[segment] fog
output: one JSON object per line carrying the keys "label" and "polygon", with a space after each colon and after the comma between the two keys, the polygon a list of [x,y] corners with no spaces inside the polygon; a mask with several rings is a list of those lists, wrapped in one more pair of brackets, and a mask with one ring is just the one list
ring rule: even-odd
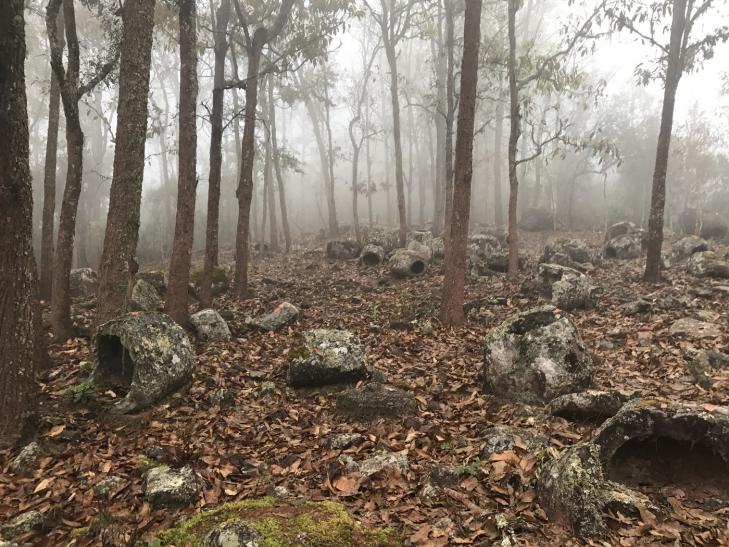
{"label": "fog", "polygon": [[[616,29],[604,15],[591,34],[559,61],[567,72],[552,86],[538,84],[527,87],[522,94],[524,134],[518,145],[518,157],[532,156],[537,146],[525,137],[563,127],[563,132],[530,161],[520,164],[520,213],[529,208],[547,209],[560,229],[601,229],[610,221],[623,219],[646,225],[663,93],[662,79],[639,83],[636,68],[653,66],[657,50],[631,32]],[[365,4],[353,3],[322,54],[281,63],[266,79],[273,85],[280,165],[292,235],[298,245],[332,236],[325,171],[331,158],[337,223],[341,234],[352,233],[352,145],[348,131],[364,81],[365,68],[381,29]],[[688,209],[725,216],[729,210],[729,177],[726,153],[729,98],[726,87],[726,44],[718,43],[713,56],[683,76],[678,90],[667,189],[666,227],[675,231],[680,215]],[[437,118],[444,115],[438,102],[436,77],[438,48],[443,48],[443,6],[436,1],[414,2],[416,14],[396,47],[407,223],[412,227],[431,227],[437,214]],[[171,251],[176,205],[179,66],[176,19],[169,4],[159,3],[157,9],[152,58],[149,121],[138,254],[142,262],[164,264]],[[482,45],[473,168],[472,225],[493,225],[504,221],[508,196],[508,97],[504,62],[506,2],[486,2],[482,17]],[[78,214],[74,267],[97,266],[102,248],[113,166],[119,74],[113,75],[81,100],[81,122],[85,135],[83,185]],[[389,65],[383,48],[378,45],[355,133],[363,136],[358,169],[358,212],[361,225],[398,225]],[[27,86],[31,132],[31,162],[34,184],[34,236],[39,253],[50,78],[44,4],[28,2]],[[211,128],[210,121],[214,61],[211,13],[217,7],[198,1],[197,189],[194,252],[204,250]],[[517,13],[518,54],[523,71],[530,58],[549,54],[565,42],[564,28],[573,28],[596,7],[597,1],[565,6],[566,2],[528,2]],[[221,252],[233,253],[238,209],[237,197],[245,96],[243,89],[225,90],[220,223]],[[93,62],[105,56],[115,39],[113,19],[100,2],[76,7],[83,73],[91,73]],[[250,235],[255,243],[271,243],[270,220],[264,220],[267,116],[260,108],[264,93],[259,93],[259,124],[257,128]],[[454,98],[458,97],[463,15],[462,2],[454,2]],[[63,111],[60,122],[55,219],[60,211],[66,168]],[[729,7],[720,3],[694,30],[697,37],[718,28],[729,20]],[[501,220],[496,217],[494,162],[501,163]],[[320,150],[306,103],[308,97],[317,112],[325,150]],[[246,56],[239,45],[235,50],[238,78],[245,77]],[[234,11],[228,30],[229,40],[241,40]],[[500,102],[504,116],[501,142],[494,142]],[[226,79],[234,79],[231,49],[227,50]],[[667,44],[667,26],[655,36]],[[282,226],[279,211],[276,229],[280,243]]]}

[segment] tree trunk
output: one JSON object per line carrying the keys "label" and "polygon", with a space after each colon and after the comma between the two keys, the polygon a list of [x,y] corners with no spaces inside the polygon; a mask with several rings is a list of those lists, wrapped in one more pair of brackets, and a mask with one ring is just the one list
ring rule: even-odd
{"label": "tree trunk", "polygon": [[454,24],[453,3],[449,0],[445,0],[446,43],[447,63],[446,92],[446,105],[445,164],[445,238],[447,242],[450,238],[448,232],[451,226],[450,217],[452,213],[453,203],[453,134],[455,106],[454,47]]}
{"label": "tree trunk", "polygon": [[280,159],[280,150],[278,145],[276,115],[276,108],[274,100],[273,87],[273,79],[269,85],[268,91],[269,95],[269,110],[270,108],[269,120],[271,136],[271,143],[273,155],[273,163],[277,182],[283,231],[284,233],[285,247],[287,254],[291,249],[291,238],[286,199],[285,187]]}
{"label": "tree trunk", "polygon": [[335,153],[333,147],[331,123],[330,115],[329,82],[329,74],[325,70],[325,126],[327,133],[327,152],[329,176],[328,195],[330,235],[335,236],[339,235],[339,229],[336,210],[334,166],[335,162]]}
{"label": "tree trunk", "polygon": [[650,213],[648,225],[647,256],[644,278],[645,282],[658,282],[661,278],[661,252],[663,240],[664,213],[666,194],[666,179],[668,164],[676,94],[680,79],[683,71],[681,50],[686,26],[686,8],[687,0],[674,0],[670,42],[669,49],[661,121],[658,140],[652,187]]}
{"label": "tree trunk", "polygon": [[370,143],[370,138],[369,134],[370,130],[370,123],[369,102],[365,102],[365,130],[368,135],[366,139],[365,147],[367,180],[367,195],[368,217],[368,224],[370,229],[374,226],[373,218],[373,204],[372,193],[371,168],[372,164],[371,160]]}
{"label": "tree trunk", "polygon": [[174,240],[170,262],[165,311],[175,322],[184,323],[188,318],[188,291],[194,230],[195,203],[197,182],[196,167],[196,147],[197,143],[196,110],[198,89],[197,72],[197,55],[196,10],[195,0],[180,0],[179,21],[180,65],[180,98],[179,102],[178,191]]}
{"label": "tree trunk", "polygon": [[503,131],[504,109],[503,104],[500,100],[497,105],[494,136],[494,156],[493,165],[494,187],[494,216],[496,227],[502,227],[504,223],[503,214],[502,191],[501,168],[502,170],[502,149]]}
{"label": "tree trunk", "polygon": [[155,0],[127,0],[127,7],[124,11],[119,84],[119,101],[113,173],[104,241],[99,270],[99,284],[96,323],[101,324],[125,312],[127,308],[128,298],[137,268],[135,257],[139,234],[141,198],[145,161],[145,146],[148,118],[148,101]]}
{"label": "tree trunk", "polygon": [[[270,117],[264,127],[265,140],[264,145],[265,154],[264,161],[264,190],[268,208],[270,247],[271,252],[279,252],[277,228],[276,206],[273,182],[273,164],[270,125]],[[263,81],[262,88],[261,110],[265,113],[266,116],[270,116],[270,109],[268,101],[268,90],[272,84],[270,76]],[[263,228],[263,233],[265,233],[265,222]]]}
{"label": "tree trunk", "polygon": [[[42,219],[40,293],[41,299],[50,300],[52,291],[52,268],[54,248],[53,242],[54,232],[56,189],[57,150],[60,113],[60,87],[58,79],[52,68],[51,73],[51,83],[49,105],[49,113],[44,172],[44,189]],[[57,29],[62,49],[65,42],[63,38],[63,14],[59,11]]]}
{"label": "tree trunk", "polygon": [[236,235],[236,266],[234,290],[237,297],[243,299],[248,297],[249,230],[250,226],[250,213],[253,190],[253,163],[255,151],[255,134],[258,81],[258,75],[262,50],[268,34],[265,28],[261,27],[255,31],[248,57],[245,113],[244,114],[244,130],[242,142],[242,154],[241,171],[237,195],[239,202],[239,211]]}
{"label": "tree trunk", "polygon": [[0,135],[3,145],[0,149],[0,234],[0,296],[0,365],[0,447],[6,448],[14,442],[34,404],[36,387],[35,372],[40,354],[40,310],[38,304],[37,279],[32,247],[32,195],[29,159],[29,139],[24,66],[26,53],[25,38],[24,4],[22,0],[8,0],[0,3],[0,107]]}
{"label": "tree trunk", "polygon": [[405,246],[407,235],[407,226],[405,204],[403,162],[400,120],[400,107],[399,102],[397,58],[394,44],[392,44],[386,34],[383,30],[386,55],[390,69],[391,74],[390,83],[390,89],[392,108],[393,131],[395,162],[395,175],[399,228],[399,243],[401,247]]}
{"label": "tree trunk", "polygon": [[434,206],[433,233],[437,236],[442,233],[445,220],[445,186],[446,170],[445,166],[446,138],[446,112],[447,108],[446,93],[447,66],[446,59],[446,50],[443,38],[442,23],[442,9],[439,1],[438,8],[439,13],[438,20],[438,31],[437,52],[435,45],[432,49],[433,56],[437,58],[435,74],[436,92],[436,105],[435,120],[436,136]]}
{"label": "tree trunk", "polygon": [[508,149],[508,159],[510,191],[508,209],[508,274],[511,278],[518,273],[518,232],[517,209],[518,202],[517,147],[520,134],[520,124],[521,118],[517,80],[515,23],[519,0],[508,0],[508,29],[509,49],[507,65],[509,85],[510,107],[510,131]]}
{"label": "tree trunk", "polygon": [[218,264],[219,240],[219,223],[222,161],[223,113],[225,68],[225,60],[227,52],[227,30],[230,13],[230,0],[222,0],[216,16],[216,27],[214,39],[214,85],[212,94],[211,130],[208,198],[207,206],[205,259],[200,288],[200,302],[202,307],[210,307],[212,300],[211,290],[214,267]]}
{"label": "tree trunk", "polygon": [[440,313],[441,321],[447,326],[461,325],[465,320],[463,309],[467,243],[468,237],[473,157],[474,124],[478,73],[478,58],[480,39],[480,27],[482,0],[466,0],[465,7],[464,37],[456,150],[454,196],[453,207],[450,222],[449,236],[446,252],[445,269]]}

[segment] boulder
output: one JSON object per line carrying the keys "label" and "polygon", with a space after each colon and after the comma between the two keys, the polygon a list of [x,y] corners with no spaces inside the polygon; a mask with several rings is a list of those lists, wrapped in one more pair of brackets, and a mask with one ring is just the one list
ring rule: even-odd
{"label": "boulder", "polygon": [[41,530],[47,527],[49,519],[48,515],[37,510],[29,510],[19,514],[0,526],[0,537],[6,540],[10,540],[33,531]]}
{"label": "boulder", "polygon": [[96,296],[98,288],[98,277],[96,272],[90,268],[80,268],[71,270],[70,275],[70,293],[72,298],[86,298]]}
{"label": "boulder", "polygon": [[544,249],[540,262],[549,263],[554,263],[581,270],[590,269],[590,266],[597,263],[599,258],[596,252],[583,240],[566,238],[561,238],[547,244]]}
{"label": "boulder", "polygon": [[137,279],[132,289],[131,295],[130,310],[137,311],[155,312],[162,310],[162,301],[154,286],[142,279]]}
{"label": "boulder", "polygon": [[409,232],[408,231],[406,242],[407,245],[414,241],[425,245],[429,247],[432,247],[433,236],[432,232],[428,230],[414,230]]}
{"label": "boulder", "polygon": [[394,277],[401,278],[415,277],[422,274],[426,271],[427,265],[426,261],[417,253],[409,250],[401,249],[395,251],[390,257],[388,261],[390,272]]}
{"label": "boulder", "polygon": [[484,442],[480,455],[481,460],[487,460],[494,454],[502,453],[510,450],[514,450],[517,445],[526,447],[526,451],[530,453],[536,453],[546,448],[549,441],[549,436],[531,430],[504,425],[496,425],[486,429],[482,435]]}
{"label": "boulder", "polygon": [[729,355],[715,350],[700,350],[690,359],[686,362],[686,366],[697,384],[708,390],[714,383],[713,374],[719,370],[729,369]]}
{"label": "boulder", "polygon": [[383,248],[386,254],[399,247],[399,230],[382,227],[373,227],[363,230],[364,234],[363,241],[367,244],[372,244]]}
{"label": "boulder", "polygon": [[502,245],[498,238],[489,234],[473,234],[468,239],[468,247],[469,255],[483,256],[487,256],[502,249]]}
{"label": "boulder", "polygon": [[365,266],[377,266],[384,262],[385,256],[385,251],[381,246],[373,244],[366,244],[363,248],[360,257],[360,263]]}
{"label": "boulder", "polygon": [[725,278],[729,278],[729,261],[720,259],[716,253],[711,251],[705,251],[692,254],[687,263],[687,270],[695,276],[700,277]]}
{"label": "boulder", "polygon": [[421,242],[417,240],[413,240],[407,244],[407,250],[415,254],[427,263],[431,262],[433,255],[433,251],[431,247],[427,244]]}
{"label": "boulder", "polygon": [[10,471],[17,475],[31,475],[35,468],[39,457],[41,453],[41,448],[37,442],[31,442],[22,448],[16,457],[12,461],[10,465]]}
{"label": "boulder", "polygon": [[531,309],[510,318],[487,336],[484,348],[484,361],[482,377],[486,391],[499,396],[528,403],[546,403],[560,395],[583,390],[591,384],[593,377],[592,360],[571,318],[551,305]]}
{"label": "boulder", "polygon": [[345,240],[331,240],[326,242],[326,257],[330,259],[345,260],[355,259],[359,257],[362,248],[361,244],[354,240],[347,239]]}
{"label": "boulder", "polygon": [[683,238],[675,242],[672,246],[672,252],[675,257],[679,259],[687,258],[696,253],[710,250],[708,242],[702,238],[692,235]]}
{"label": "boulder", "polygon": [[565,277],[553,284],[552,288],[551,303],[564,310],[587,309],[592,309],[603,290],[598,287],[594,286],[589,278],[585,276],[579,277]]}
{"label": "boulder", "polygon": [[560,280],[570,278],[579,278],[583,276],[581,272],[573,268],[557,264],[547,263],[539,263],[537,270],[537,276],[540,293],[547,297],[551,297],[553,285]]}
{"label": "boulder", "polygon": [[683,318],[674,322],[669,329],[670,335],[682,335],[695,338],[715,338],[721,336],[722,330],[719,326],[713,323],[701,321],[690,318]]}
{"label": "boulder", "polygon": [[368,374],[363,350],[352,332],[340,330],[316,329],[304,333],[304,345],[290,352],[291,360],[288,368],[287,383],[294,388],[319,387],[330,385],[350,384],[366,378]]}
{"label": "boulder", "polygon": [[417,402],[413,394],[390,385],[379,383],[371,383],[364,386],[355,388],[339,393],[336,399],[336,409],[343,414],[361,420],[374,420],[380,418],[397,418],[416,414],[418,410]]}
{"label": "boulder", "polygon": [[135,280],[144,280],[155,288],[159,295],[164,295],[166,292],[166,287],[165,272],[157,270],[151,271],[138,272],[135,277]]}
{"label": "boulder", "polygon": [[[538,479],[539,502],[552,519],[568,524],[582,537],[601,534],[605,528],[605,514],[609,511],[639,518],[646,509],[653,512],[659,511],[648,498],[630,487],[653,482],[656,477],[669,485],[675,465],[681,469],[679,476],[689,483],[706,473],[703,468],[726,468],[729,463],[729,408],[710,405],[685,404],[656,399],[635,399],[624,404],[617,413],[602,424],[595,434],[591,442],[581,443],[566,450],[555,460],[546,464]],[[715,481],[726,481],[724,474],[713,477]],[[700,466],[693,463],[697,457],[702,460]]]}
{"label": "boulder", "polygon": [[[486,256],[470,256],[470,271],[472,275],[481,276],[491,275],[493,272],[506,273],[508,269],[508,251],[504,249],[493,252]],[[518,258],[518,266],[519,270],[525,269],[527,262],[526,256],[520,254]]]}
{"label": "boulder", "polygon": [[607,228],[605,238],[605,243],[617,237],[624,235],[633,233],[637,231],[637,226],[633,222],[627,221],[623,221],[616,223]]}
{"label": "boulder", "polygon": [[195,313],[190,316],[190,322],[198,337],[204,340],[228,340],[232,337],[227,323],[218,312],[212,309],[205,309]]}
{"label": "boulder", "polygon": [[196,502],[199,485],[199,478],[190,466],[186,466],[180,469],[173,469],[163,465],[151,469],[145,474],[144,483],[144,492],[145,498],[153,508],[172,508],[188,506]]}
{"label": "boulder", "polygon": [[566,394],[558,397],[551,401],[548,408],[551,415],[576,420],[597,420],[602,421],[615,415],[625,403],[629,400],[628,396],[616,391],[587,390],[583,392]]}
{"label": "boulder", "polygon": [[642,252],[642,238],[641,234],[637,232],[633,232],[615,237],[609,240],[604,247],[604,256],[608,258],[619,259],[631,259],[640,257]]}
{"label": "boulder", "polygon": [[270,313],[254,318],[248,322],[250,325],[263,330],[271,331],[275,331],[297,319],[299,312],[298,308],[288,302],[282,302]]}
{"label": "boulder", "polygon": [[203,547],[260,547],[262,544],[262,536],[256,529],[240,520],[233,520],[235,521],[225,523],[211,530],[203,539]]}
{"label": "boulder", "polygon": [[551,210],[544,208],[529,208],[523,212],[519,221],[519,227],[527,231],[550,231],[554,229],[554,222],[552,212]]}
{"label": "boulder", "polygon": [[115,405],[114,411],[118,413],[132,412],[154,404],[191,380],[195,357],[192,346],[184,330],[167,316],[160,313],[145,312],[128,314],[112,320],[98,327],[95,337],[97,364],[91,378],[91,383],[108,386],[126,395]]}

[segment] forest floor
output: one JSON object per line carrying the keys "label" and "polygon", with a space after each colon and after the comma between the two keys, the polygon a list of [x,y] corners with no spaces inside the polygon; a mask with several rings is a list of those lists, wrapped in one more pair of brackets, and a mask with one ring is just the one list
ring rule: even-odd
{"label": "forest floor", "polygon": [[[509,316],[544,302],[537,295],[520,293],[521,280],[509,281],[502,275],[467,279],[467,302],[471,303],[467,327],[444,329],[437,320],[443,272],[439,263],[418,279],[394,281],[384,268],[360,268],[355,261],[328,262],[319,251],[302,252],[254,260],[252,275],[254,298],[241,302],[219,297],[214,307],[231,312],[232,341],[196,343],[197,363],[192,386],[156,407],[132,416],[108,416],[70,400],[69,393],[86,378],[94,359],[89,339],[79,338],[50,348],[52,366],[40,376],[41,422],[37,433],[47,450],[33,476],[22,478],[7,472],[12,453],[0,453],[0,523],[29,508],[53,512],[55,526],[22,539],[37,545],[98,545],[97,523],[119,527],[121,537],[142,539],[203,507],[267,494],[275,486],[284,486],[294,495],[316,500],[335,499],[366,524],[393,526],[412,545],[490,544],[507,534],[521,545],[581,545],[568,530],[548,521],[535,496],[535,457],[517,447],[506,459],[479,461],[484,430],[497,423],[523,427],[548,435],[553,453],[590,436],[597,426],[550,416],[545,408],[501,400],[484,393],[479,379],[484,336]],[[715,289],[717,281],[692,279],[680,267],[667,272],[668,283],[650,286],[640,283],[643,260],[606,261],[591,275],[605,291],[595,309],[572,313],[596,364],[595,387],[706,404],[729,404],[729,370],[708,391],[696,386],[684,365],[686,348],[726,348],[729,343],[729,295]],[[314,328],[339,328],[354,331],[366,349],[371,365],[383,372],[389,382],[415,393],[421,409],[416,417],[371,423],[352,421],[336,414],[332,394],[296,394],[286,387],[287,353],[297,346],[302,331]],[[729,508],[710,505],[677,477],[676,482],[658,480],[640,487],[668,510],[666,521],[614,516],[605,545],[729,545]],[[152,510],[142,495],[142,476],[151,454],[164,463],[193,466],[206,482],[196,506],[180,510]],[[336,462],[343,452],[359,460],[382,449],[406,453],[411,465],[405,474],[378,474],[367,480],[341,481]],[[417,492],[435,463],[460,466],[466,471],[461,482],[434,501],[423,500]],[[299,320],[274,334],[248,328],[245,318],[269,311],[284,300],[301,308]],[[722,337],[695,339],[670,335],[671,322],[686,316],[719,324]],[[127,480],[109,500],[95,498],[92,485],[108,474]],[[362,433],[365,442],[342,451],[326,448],[332,433]],[[548,239],[567,234],[524,234],[524,251],[535,261]],[[640,298],[657,303],[649,316],[629,315],[623,306]],[[231,391],[236,402],[222,410],[210,402],[210,393],[220,387]],[[88,321],[94,309],[81,301],[73,307],[78,321]],[[276,394],[261,397],[261,382],[274,381]],[[599,245],[599,233],[570,233]],[[498,529],[497,513],[508,521],[508,530]]]}

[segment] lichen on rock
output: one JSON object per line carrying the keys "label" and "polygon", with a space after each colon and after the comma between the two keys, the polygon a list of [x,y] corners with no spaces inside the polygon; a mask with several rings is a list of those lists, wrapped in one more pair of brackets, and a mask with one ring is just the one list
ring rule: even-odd
{"label": "lichen on rock", "polygon": [[190,321],[197,335],[204,340],[228,340],[232,337],[227,323],[215,309],[203,309],[190,316]]}
{"label": "lichen on rock", "polygon": [[353,333],[348,331],[328,329],[315,329],[304,333],[304,345],[291,353],[291,360],[289,364],[287,379],[289,386],[296,388],[317,387],[341,384],[354,383],[367,377],[368,373],[365,360],[364,352]]}
{"label": "lichen on rock", "polygon": [[362,420],[372,420],[380,418],[390,418],[410,416],[416,413],[418,408],[417,402],[413,394],[391,385],[374,382],[364,386],[344,391],[337,395],[336,404],[337,410],[342,414]]}

